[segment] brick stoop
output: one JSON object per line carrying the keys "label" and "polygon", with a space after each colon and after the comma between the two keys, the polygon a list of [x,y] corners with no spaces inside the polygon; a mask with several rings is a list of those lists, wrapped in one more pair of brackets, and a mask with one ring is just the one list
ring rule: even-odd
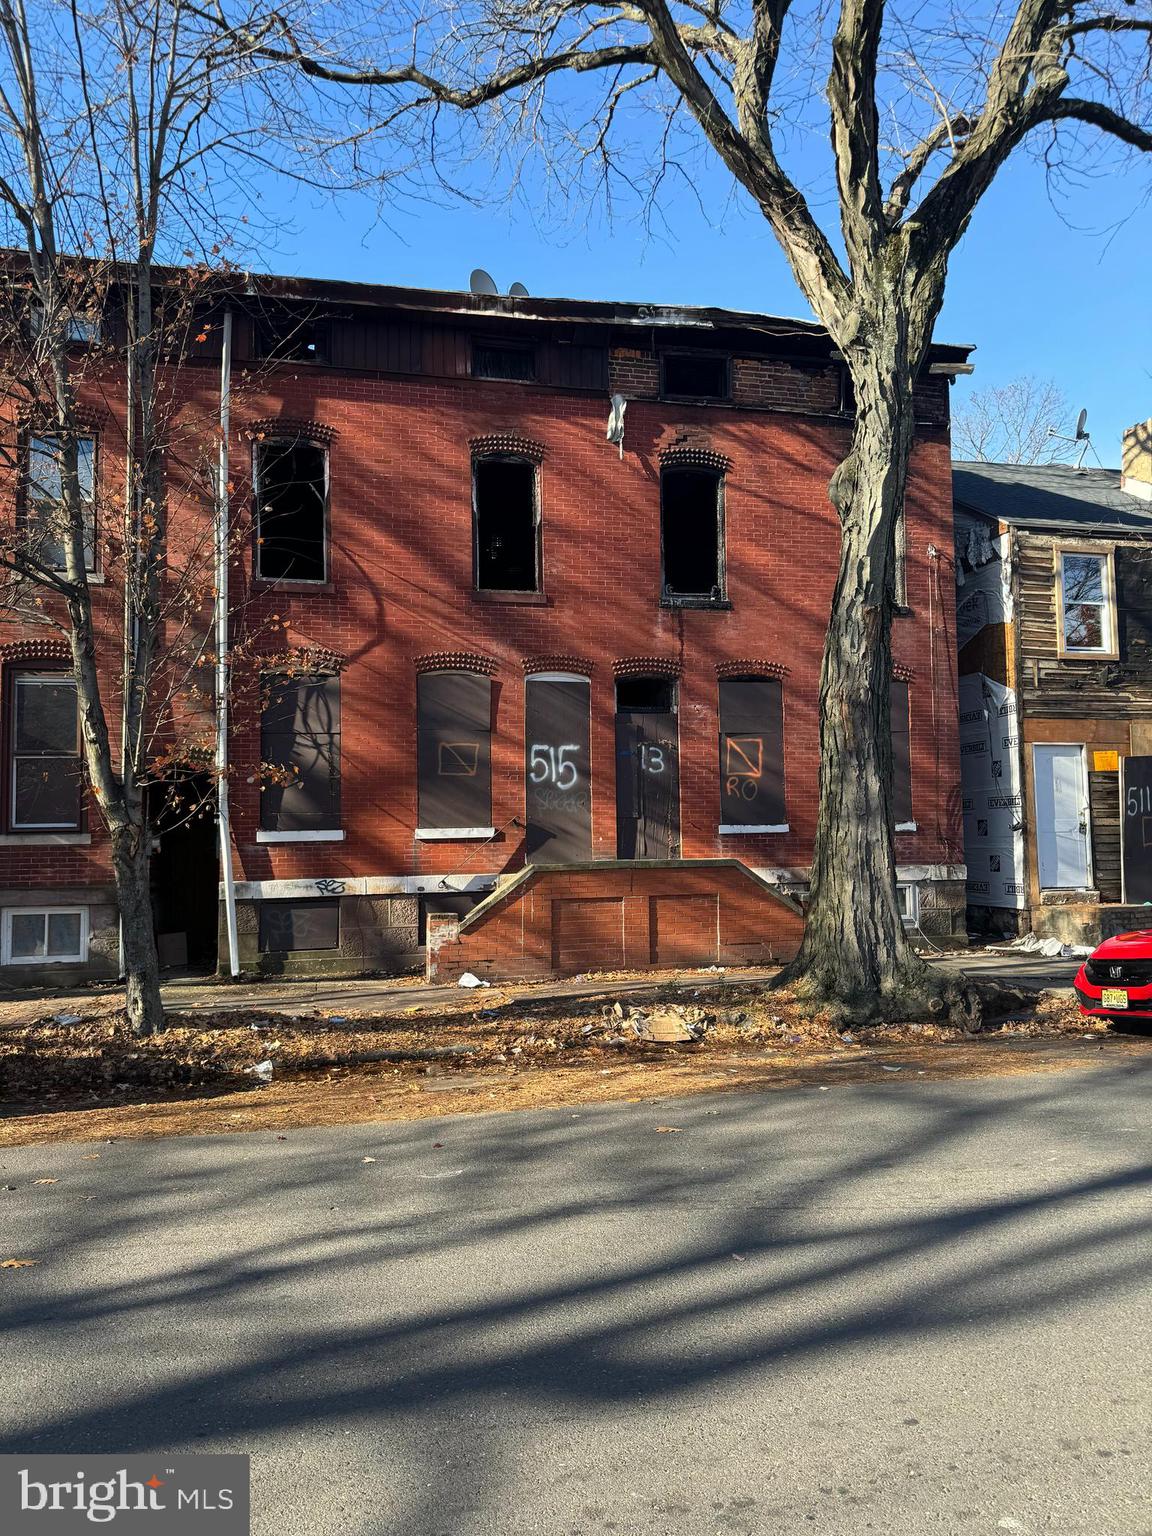
{"label": "brick stoop", "polygon": [[425,972],[429,981],[452,982],[468,971],[483,979],[517,980],[554,978],[589,971],[756,964],[790,959],[799,946],[805,924],[800,906],[734,858],[651,862],[605,861],[559,866],[531,866],[523,869],[465,915],[429,913]]}

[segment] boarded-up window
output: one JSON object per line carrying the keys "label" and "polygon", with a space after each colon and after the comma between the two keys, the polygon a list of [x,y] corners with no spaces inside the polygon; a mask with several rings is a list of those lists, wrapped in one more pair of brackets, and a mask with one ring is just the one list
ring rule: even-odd
{"label": "boarded-up window", "polygon": [[783,756],[783,711],[781,683],[776,679],[751,677],[724,679],[719,686],[721,802],[721,824],[733,826],[780,826],[786,823]]}
{"label": "boarded-up window", "polygon": [[418,760],[419,826],[424,829],[477,828],[491,825],[491,684],[489,678],[463,672],[433,672],[418,677]]}
{"label": "boarded-up window", "polygon": [[339,900],[306,899],[297,901],[262,901],[259,906],[259,949],[261,953],[336,949],[339,945]]}
{"label": "boarded-up window", "polygon": [[536,675],[526,679],[525,723],[526,781],[526,857],[537,863],[573,862],[591,859],[590,722],[590,683],[585,677]]}
{"label": "boarded-up window", "polygon": [[269,680],[261,723],[261,756],[266,772],[261,800],[261,829],[269,831],[306,831],[337,830],[340,826],[340,679],[335,676],[310,675],[302,677],[278,677]]}
{"label": "boarded-up window", "polygon": [[480,458],[474,463],[475,568],[477,589],[493,591],[539,591],[539,539],[536,465],[526,459]]}
{"label": "boarded-up window", "polygon": [[18,672],[13,678],[10,698],[8,819],[11,830],[77,830],[81,825],[81,765],[76,686],[73,678],[61,673]]}
{"label": "boarded-up window", "polygon": [[892,807],[894,824],[899,827],[913,821],[910,734],[910,707],[909,686],[906,681],[894,678],[890,682],[890,711],[892,750]]}
{"label": "boarded-up window", "polygon": [[327,452],[322,446],[302,438],[262,443],[257,449],[255,467],[257,510],[257,572],[264,579],[322,582],[326,579],[327,483]]}

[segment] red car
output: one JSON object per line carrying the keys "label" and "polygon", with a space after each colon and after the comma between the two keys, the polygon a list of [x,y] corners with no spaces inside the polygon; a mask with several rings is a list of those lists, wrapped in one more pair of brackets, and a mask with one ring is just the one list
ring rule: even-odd
{"label": "red car", "polygon": [[1081,1012],[1088,1015],[1109,1019],[1152,1018],[1152,929],[1118,935],[1104,941],[1083,964],[1075,979],[1074,985]]}

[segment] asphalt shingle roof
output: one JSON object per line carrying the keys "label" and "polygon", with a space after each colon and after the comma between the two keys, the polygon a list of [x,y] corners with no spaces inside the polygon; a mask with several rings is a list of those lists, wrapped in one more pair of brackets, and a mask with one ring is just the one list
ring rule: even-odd
{"label": "asphalt shingle roof", "polygon": [[1122,529],[1152,534],[1152,502],[1121,491],[1119,469],[1077,469],[1067,465],[1033,466],[953,461],[953,491],[956,504],[1010,524],[1042,528],[1075,527]]}

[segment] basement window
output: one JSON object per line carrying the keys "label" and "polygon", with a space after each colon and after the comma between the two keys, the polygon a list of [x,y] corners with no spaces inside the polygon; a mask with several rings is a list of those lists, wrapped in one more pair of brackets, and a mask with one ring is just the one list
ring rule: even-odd
{"label": "basement window", "polygon": [[729,360],[726,356],[686,353],[667,353],[662,356],[663,379],[662,393],[666,397],[700,400],[727,401],[731,395]]}
{"label": "basement window", "polygon": [[268,900],[259,903],[259,931],[258,940],[260,953],[287,953],[303,951],[332,950],[339,948],[340,904],[338,899],[325,900],[305,899],[301,900]]}
{"label": "basement window", "polygon": [[256,496],[257,575],[264,579],[309,582],[325,582],[328,466],[326,449],[315,443],[300,438],[260,443],[256,449],[254,473]]}
{"label": "basement window", "polygon": [[661,475],[662,598],[673,603],[720,604],[726,600],[723,585],[723,476],[702,468],[667,468]]}
{"label": "basement window", "polygon": [[84,907],[54,907],[50,908],[13,908],[3,912],[3,925],[0,937],[0,963],[7,965],[45,964],[86,961],[88,957],[88,909]]}
{"label": "basement window", "polygon": [[475,578],[476,588],[485,591],[539,592],[539,525],[536,465],[526,459],[488,457],[473,461]]}
{"label": "basement window", "polygon": [[472,377],[490,380],[532,382],[536,377],[535,351],[530,347],[523,345],[475,341],[472,348]]}

